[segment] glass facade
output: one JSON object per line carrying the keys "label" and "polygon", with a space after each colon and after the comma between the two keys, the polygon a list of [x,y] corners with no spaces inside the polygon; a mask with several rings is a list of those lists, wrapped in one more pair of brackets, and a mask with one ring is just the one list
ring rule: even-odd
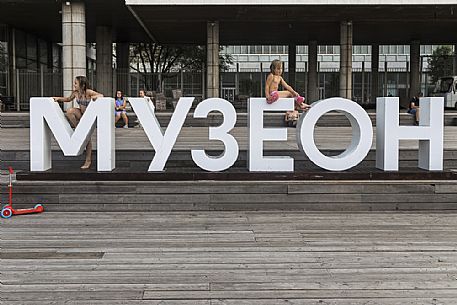
{"label": "glass facade", "polygon": [[29,72],[36,72],[40,70],[42,65],[43,66],[50,69],[61,67],[61,47],[55,44],[50,44],[43,40],[35,36],[19,30],[14,30],[14,34],[16,55],[16,69],[26,70]]}
{"label": "glass facade", "polygon": [[[229,46],[225,47],[224,52],[230,54],[288,54],[288,45],[271,45],[259,46],[239,45],[234,46]],[[380,55],[409,55],[410,51],[410,45],[380,45]],[[318,54],[339,54],[339,45],[318,45]],[[353,54],[371,54],[371,45],[353,45]],[[439,46],[435,45],[421,45],[420,49],[421,55],[431,55],[434,49]],[[297,48],[297,54],[308,54],[308,45],[299,45]]]}
{"label": "glass facade", "polygon": [[32,34],[0,24],[0,93],[3,97],[6,106],[6,110],[29,110],[29,97],[36,96],[57,96],[62,94],[61,47],[57,44],[50,43]]}

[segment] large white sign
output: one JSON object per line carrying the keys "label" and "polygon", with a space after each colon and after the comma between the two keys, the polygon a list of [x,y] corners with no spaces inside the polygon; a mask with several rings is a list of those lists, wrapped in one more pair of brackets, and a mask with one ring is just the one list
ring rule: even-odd
{"label": "large white sign", "polygon": [[[319,167],[332,171],[342,171],[355,166],[363,160],[371,149],[373,138],[373,130],[371,120],[365,111],[355,102],[341,98],[331,98],[313,103],[311,109],[301,116],[297,129],[297,142],[300,149],[313,162]],[[89,105],[77,128],[73,131],[59,106],[50,98],[32,98],[30,114],[31,171],[44,171],[51,168],[51,133],[54,135],[65,156],[73,156],[81,154],[97,123],[97,170],[102,171],[112,171],[115,166],[114,121],[113,98],[102,98]],[[421,112],[419,126],[399,126],[399,100],[395,97],[377,98],[376,167],[388,171],[397,171],[399,160],[399,140],[419,140],[419,167],[428,170],[443,170],[443,129],[444,101],[442,97],[422,98],[420,102]],[[266,111],[284,112],[294,108],[294,99],[279,99],[276,103],[267,104],[265,98],[250,98],[248,126],[249,132],[248,165],[249,171],[276,172],[290,172],[294,170],[294,159],[286,156],[273,156],[265,157],[263,145],[265,141],[287,141],[287,128],[263,128],[263,116]],[[156,117],[152,102],[146,98],[130,98],[129,100],[155,152],[148,170],[154,172],[163,171],[194,100],[193,96],[180,99],[168,125],[164,133]],[[220,127],[209,127],[209,139],[220,141],[224,144],[224,151],[219,157],[208,156],[204,150],[192,150],[191,155],[194,162],[201,168],[208,171],[221,171],[230,168],[238,158],[239,147],[235,138],[229,133],[236,124],[236,112],[231,102],[218,98],[211,98],[200,102],[193,114],[195,118],[206,118],[211,111],[219,111],[224,119]],[[345,114],[352,126],[352,140],[347,149],[340,155],[329,157],[320,152],[314,141],[314,129],[319,118],[332,110]]]}

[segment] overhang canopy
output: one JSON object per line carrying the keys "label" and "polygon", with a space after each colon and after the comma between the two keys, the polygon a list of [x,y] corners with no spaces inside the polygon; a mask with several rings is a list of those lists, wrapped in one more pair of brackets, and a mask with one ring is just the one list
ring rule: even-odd
{"label": "overhang canopy", "polygon": [[[69,2],[79,2],[74,0],[67,1],[53,0],[0,0],[0,10],[1,14],[0,23],[4,23],[29,33],[32,33],[49,41],[58,42],[62,42],[62,3]],[[148,37],[143,29],[131,13],[123,0],[91,0],[85,1],[86,13],[86,36],[87,42],[95,42],[96,26],[111,26],[113,29],[113,40],[116,42],[135,42],[148,40]]]}
{"label": "overhang canopy", "polygon": [[164,44],[206,44],[206,22],[216,20],[220,21],[220,45],[243,44],[306,44],[311,40],[317,40],[319,44],[339,44],[339,25],[341,21],[353,21],[353,44],[406,44],[413,40],[419,40],[424,44],[457,43],[457,36],[454,32],[457,27],[457,1],[441,0],[413,0],[409,1],[399,0],[351,0],[316,0],[306,1],[290,0],[281,1],[273,0],[192,0],[168,0],[165,6],[163,1],[155,0],[125,0],[133,13],[155,40]]}
{"label": "overhang canopy", "polygon": [[[218,20],[220,24],[220,45],[241,44],[250,45],[259,44],[306,44],[311,40],[317,40],[319,44],[339,44],[340,21],[353,21],[353,44],[406,44],[413,40],[418,40],[423,44],[446,44],[457,43],[455,31],[457,27],[457,0],[308,0],[167,0],[85,0],[86,16],[87,42],[95,42],[96,26],[111,26],[113,30],[113,42],[146,42],[152,38],[163,44],[206,44],[206,25],[208,21]],[[62,18],[60,13],[63,1],[59,0],[0,0],[1,22],[52,41],[57,42],[62,41]]]}

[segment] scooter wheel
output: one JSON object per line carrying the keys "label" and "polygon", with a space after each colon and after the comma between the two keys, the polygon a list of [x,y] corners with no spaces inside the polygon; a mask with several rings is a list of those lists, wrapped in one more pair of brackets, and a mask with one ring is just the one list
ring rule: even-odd
{"label": "scooter wheel", "polygon": [[44,210],[44,206],[43,208],[42,204],[36,204],[34,208],[35,209],[40,212],[42,212]]}
{"label": "scooter wheel", "polygon": [[6,218],[10,218],[13,214],[12,209],[8,207],[1,209],[1,217]]}

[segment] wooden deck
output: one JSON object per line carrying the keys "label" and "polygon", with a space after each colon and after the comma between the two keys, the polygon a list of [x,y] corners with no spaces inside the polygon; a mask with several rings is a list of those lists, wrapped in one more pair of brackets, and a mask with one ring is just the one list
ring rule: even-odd
{"label": "wooden deck", "polygon": [[[16,216],[8,220],[0,219],[1,255],[0,303],[11,305],[42,305],[46,304],[93,305],[318,305],[457,305],[457,180],[415,180],[340,180],[212,181],[14,181],[16,207],[31,207],[39,201],[45,204],[46,212],[38,215]],[[116,129],[117,161],[120,167],[139,161],[135,171],[145,173],[152,156],[152,149],[143,131],[136,129]],[[2,128],[0,132],[2,164],[27,168],[29,153],[29,129]],[[184,128],[173,153],[183,159],[170,159],[180,168],[190,160],[190,148],[221,149],[220,143],[207,141],[207,127]],[[318,148],[333,153],[344,149],[349,142],[350,129],[345,127],[317,127]],[[445,169],[451,174],[457,167],[457,127],[445,126]],[[298,158],[295,130],[289,127],[288,142],[266,143],[267,153],[291,155]],[[401,165],[413,167],[417,164],[417,141],[402,141],[401,146]],[[67,158],[54,153],[57,159],[54,164],[69,172],[79,171],[81,158]],[[233,132],[245,153],[247,146],[247,128],[237,127]],[[373,170],[374,154],[373,150],[367,158],[368,166],[355,171],[366,173]],[[4,167],[1,175],[2,203],[6,201],[6,177]],[[296,160],[300,166],[306,161],[304,156]]]}
{"label": "wooden deck", "polygon": [[391,304],[402,305],[457,304],[457,213],[380,213],[228,212],[193,212],[143,213],[58,213],[48,212],[38,215],[18,216],[8,220],[1,220],[2,273],[1,286],[1,299],[4,304],[14,305],[75,304],[201,305],[352,304]]}

